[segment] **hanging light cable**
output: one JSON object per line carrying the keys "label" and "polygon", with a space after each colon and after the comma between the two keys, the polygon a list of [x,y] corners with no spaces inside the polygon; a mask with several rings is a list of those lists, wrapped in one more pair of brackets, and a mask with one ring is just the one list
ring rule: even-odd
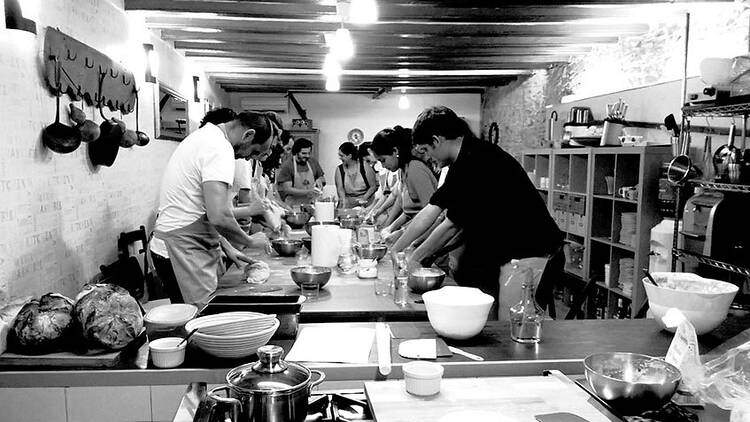
{"label": "hanging light cable", "polygon": [[349,30],[343,27],[336,30],[336,31],[331,49],[331,53],[340,61],[346,61],[352,58],[354,54],[354,45]]}
{"label": "hanging light cable", "polygon": [[410,108],[410,102],[406,94],[406,90],[405,88],[401,88],[401,95],[399,99],[398,104],[399,109],[405,110]]}

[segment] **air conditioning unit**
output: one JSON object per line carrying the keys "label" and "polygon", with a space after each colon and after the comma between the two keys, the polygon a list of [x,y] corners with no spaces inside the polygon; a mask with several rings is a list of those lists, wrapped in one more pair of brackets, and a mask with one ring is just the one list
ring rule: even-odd
{"label": "air conditioning unit", "polygon": [[268,111],[281,112],[285,113],[288,112],[288,98],[282,93],[260,93],[254,94],[250,93],[242,96],[240,103],[242,110]]}

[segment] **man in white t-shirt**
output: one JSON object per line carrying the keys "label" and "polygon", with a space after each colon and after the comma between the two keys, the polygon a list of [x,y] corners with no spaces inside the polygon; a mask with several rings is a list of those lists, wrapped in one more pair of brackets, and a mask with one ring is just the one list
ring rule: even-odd
{"label": "man in white t-shirt", "polygon": [[256,158],[268,153],[272,142],[272,124],[264,114],[255,112],[242,112],[234,120],[216,125],[209,123],[184,139],[175,151],[167,164],[162,181],[159,203],[159,212],[155,227],[155,237],[164,241],[183,302],[199,305],[205,304],[218,285],[221,237],[236,245],[252,245],[252,239],[241,229],[232,212],[231,203],[228,199],[234,179],[235,158]]}

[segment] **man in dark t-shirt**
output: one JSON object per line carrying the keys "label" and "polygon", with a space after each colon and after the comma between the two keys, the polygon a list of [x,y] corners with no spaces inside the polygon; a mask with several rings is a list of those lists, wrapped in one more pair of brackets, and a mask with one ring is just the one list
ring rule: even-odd
{"label": "man in dark t-shirt", "polygon": [[[422,111],[414,126],[413,139],[416,148],[423,149],[443,166],[450,165],[444,185],[434,194],[424,214],[425,220],[447,208],[446,218],[414,252],[411,260],[416,263],[431,256],[459,237],[465,246],[454,275],[458,285],[476,287],[498,299],[500,269],[512,259],[547,256],[558,251],[564,238],[549,213],[543,200],[518,162],[509,154],[497,146],[477,139],[472,134],[467,124],[450,109],[439,106]],[[395,249],[404,247],[428,221],[415,221],[413,232],[404,234]]]}

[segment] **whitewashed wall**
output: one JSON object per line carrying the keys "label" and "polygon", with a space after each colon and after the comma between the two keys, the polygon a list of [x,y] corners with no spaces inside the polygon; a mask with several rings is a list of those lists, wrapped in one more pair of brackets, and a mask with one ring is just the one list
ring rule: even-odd
{"label": "whitewashed wall", "polygon": [[[188,99],[193,99],[191,69],[183,58],[166,44],[148,34],[142,26],[123,11],[121,0],[114,4],[106,0],[42,0],[37,21],[38,35],[0,27],[0,174],[0,303],[3,296],[38,295],[51,291],[74,294],[82,284],[97,274],[99,265],[116,260],[116,238],[119,233],[152,223],[163,166],[178,144],[171,141],[154,140],[147,146],[120,150],[113,167],[91,167],[85,144],[72,153],[63,155],[52,152],[42,145],[40,135],[42,129],[54,120],[55,102],[42,80],[41,71],[45,27],[55,27],[92,47],[118,58],[126,56],[123,49],[147,41],[154,43],[160,60],[160,78]],[[143,84],[141,92],[140,129],[154,137],[154,84]],[[189,106],[191,125],[196,126],[203,113],[203,104],[191,102]],[[225,94],[208,89],[207,97],[216,105],[226,101]],[[123,118],[129,127],[135,127],[134,112]],[[88,106],[85,111],[98,123],[102,119]],[[67,113],[63,112],[63,122],[68,124]],[[65,107],[70,101],[66,98],[62,103]],[[114,114],[105,110],[107,117]]]}
{"label": "whitewashed wall", "polygon": [[[380,130],[397,125],[411,128],[419,113],[428,107],[436,105],[446,105],[468,120],[473,130],[478,134],[479,128],[481,101],[481,94],[409,94],[410,108],[404,111],[398,108],[399,95],[395,93],[387,94],[377,99],[372,99],[370,95],[335,93],[307,94],[300,93],[295,96],[314,123],[314,127],[320,130],[319,135],[320,141],[319,160],[329,183],[333,182],[333,171],[339,163],[337,154],[338,146],[346,140],[347,133],[354,128],[359,128],[364,132],[365,140],[371,141],[374,135]],[[239,108],[243,98],[252,97],[244,94],[229,94],[232,107]],[[281,114],[287,128],[291,123],[291,119],[300,117],[292,107],[289,113]]]}

